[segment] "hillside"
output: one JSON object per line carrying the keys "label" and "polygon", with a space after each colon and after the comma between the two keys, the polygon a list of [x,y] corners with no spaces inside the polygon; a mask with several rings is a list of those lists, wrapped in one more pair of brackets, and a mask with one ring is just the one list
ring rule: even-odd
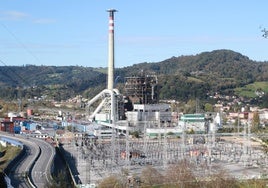
{"label": "hillside", "polygon": [[257,81],[268,81],[268,62],[257,62],[249,59],[249,58],[231,50],[216,50],[211,52],[206,52],[193,56],[185,56],[175,57],[156,63],[143,63],[124,68],[122,72],[129,75],[137,74],[142,70],[145,72],[154,72],[158,75],[161,88],[160,94],[161,98],[170,98],[183,100],[195,97],[202,98],[206,97],[206,92],[212,92],[233,93],[235,88],[244,86]]}
{"label": "hillside", "polygon": [[[115,77],[118,77],[117,84],[123,94],[123,87],[124,77],[128,76],[139,75],[143,72],[146,74],[157,74],[159,82],[161,99],[172,99],[185,100],[197,97],[201,99],[206,98],[207,94],[212,92],[233,93],[235,88],[240,88],[255,82],[268,82],[268,62],[256,62],[241,54],[230,50],[216,50],[211,52],[204,52],[196,55],[173,57],[160,62],[149,63],[147,62],[133,65],[115,70]],[[18,97],[31,98],[37,96],[46,95],[51,98],[58,100],[66,99],[73,96],[80,94],[90,98],[96,94],[104,88],[106,84],[106,79],[105,68],[101,68],[97,69],[88,67],[72,66],[65,66],[61,67],[55,66],[4,66],[0,67],[0,98],[14,99]]]}

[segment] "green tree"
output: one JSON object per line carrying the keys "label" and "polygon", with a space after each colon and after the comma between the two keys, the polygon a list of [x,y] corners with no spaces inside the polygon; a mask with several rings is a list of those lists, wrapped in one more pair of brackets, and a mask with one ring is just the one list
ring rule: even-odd
{"label": "green tree", "polygon": [[140,136],[139,131],[135,131],[131,133],[135,138],[139,138]]}
{"label": "green tree", "polygon": [[252,130],[253,132],[258,130],[259,128],[260,120],[259,113],[256,111],[253,113],[252,123],[251,127],[252,125]]}
{"label": "green tree", "polygon": [[191,113],[195,113],[196,111],[196,100],[194,100],[190,99],[185,106],[184,111],[184,113],[189,113],[187,114]]}
{"label": "green tree", "polygon": [[205,111],[208,112],[213,112],[213,105],[209,103],[205,103],[204,108]]}
{"label": "green tree", "polygon": [[264,108],[268,108],[268,93],[266,93],[262,98],[263,101],[262,102],[261,106]]}

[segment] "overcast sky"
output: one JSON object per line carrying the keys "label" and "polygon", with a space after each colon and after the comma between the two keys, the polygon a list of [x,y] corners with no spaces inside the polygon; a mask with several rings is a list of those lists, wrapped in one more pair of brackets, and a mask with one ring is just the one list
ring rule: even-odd
{"label": "overcast sky", "polygon": [[88,67],[107,67],[108,51],[108,16],[107,9],[113,8],[119,10],[115,15],[115,67],[124,67],[144,62],[158,62],[174,56],[189,55],[195,55],[207,51],[222,49],[229,49],[240,53],[256,61],[268,61],[268,39],[263,38],[261,30],[268,27],[268,0],[226,0],[222,1],[208,0],[167,0],[163,1],[147,0],[124,1],[120,0],[7,0],[1,0],[0,13],[0,65],[27,65],[25,64],[63,66],[76,65]]}

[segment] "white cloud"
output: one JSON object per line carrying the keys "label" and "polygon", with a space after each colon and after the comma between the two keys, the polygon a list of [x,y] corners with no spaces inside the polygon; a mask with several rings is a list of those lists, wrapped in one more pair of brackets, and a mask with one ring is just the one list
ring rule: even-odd
{"label": "white cloud", "polygon": [[45,19],[38,19],[34,20],[34,23],[39,24],[47,24],[54,23],[57,21],[53,19],[49,19],[43,18]]}
{"label": "white cloud", "polygon": [[6,11],[0,12],[0,16],[1,16],[0,18],[3,20],[12,20],[14,21],[26,19],[30,16],[29,15],[23,12],[16,11],[12,10],[13,11]]}
{"label": "white cloud", "polygon": [[16,21],[20,21],[27,20],[32,22],[36,24],[47,24],[54,23],[57,21],[53,19],[43,18],[34,18],[30,15],[26,13],[18,11],[12,10],[8,11],[4,11],[0,12],[0,20]]}

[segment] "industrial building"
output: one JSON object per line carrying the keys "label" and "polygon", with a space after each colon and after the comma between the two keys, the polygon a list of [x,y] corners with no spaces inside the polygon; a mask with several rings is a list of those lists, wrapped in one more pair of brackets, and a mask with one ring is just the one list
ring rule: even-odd
{"label": "industrial building", "polygon": [[147,128],[146,130],[146,134],[145,134],[147,138],[151,139],[158,138],[166,137],[169,138],[176,138],[180,137],[183,133],[181,128],[177,127],[171,127],[173,128],[167,127],[169,128],[158,128],[160,129],[153,128],[155,129]]}
{"label": "industrial building", "polygon": [[178,123],[179,127],[181,127],[181,129],[183,129],[187,132],[201,133],[205,133],[207,131],[206,129],[206,125],[205,114],[186,114],[182,115]]}
{"label": "industrial building", "polygon": [[[141,71],[140,75],[125,77],[125,83],[124,94],[121,94],[118,90],[114,88],[114,14],[117,10],[111,9],[108,10],[109,16],[109,31],[108,35],[109,39],[108,50],[108,66],[107,89],[105,89],[89,101],[87,105],[89,110],[89,120],[103,126],[107,127],[114,128],[120,131],[127,131],[125,130],[133,131],[135,130],[144,131],[147,122],[150,122],[150,127],[161,127],[166,122],[171,122],[171,112],[168,104],[159,104],[158,95],[158,80],[156,74],[146,73]],[[92,107],[94,103],[98,105],[93,111]]]}
{"label": "industrial building", "polygon": [[131,101],[135,104],[154,104],[158,103],[158,89],[157,85],[158,83],[157,76],[155,75],[144,75],[144,73],[142,72],[143,75],[139,76],[127,77],[125,79],[125,95],[128,96]]}

